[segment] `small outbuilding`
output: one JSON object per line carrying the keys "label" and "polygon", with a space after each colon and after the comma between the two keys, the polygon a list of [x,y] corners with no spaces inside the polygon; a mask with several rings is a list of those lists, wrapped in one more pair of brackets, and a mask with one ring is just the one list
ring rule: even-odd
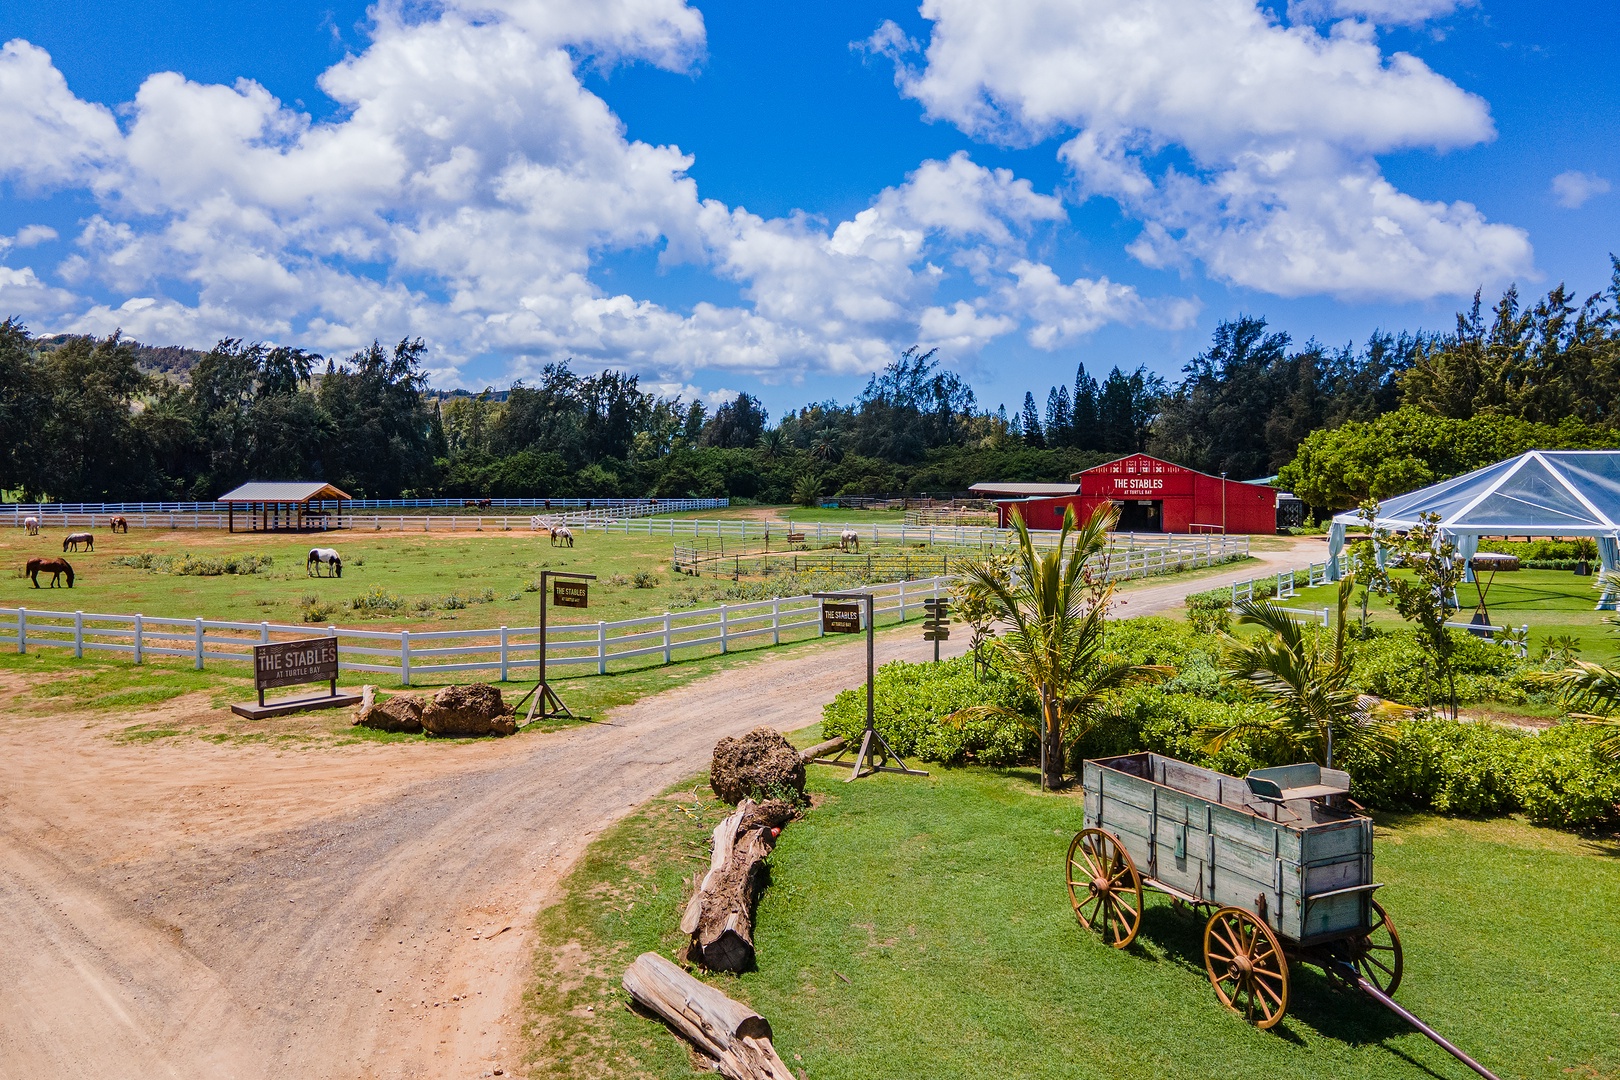
{"label": "small outbuilding", "polygon": [[352,497],[325,482],[254,482],[245,483],[215,500],[227,507],[228,531],[234,532],[239,513],[247,531],[324,531],[334,527],[332,519],[334,509],[340,522],[344,504]]}
{"label": "small outbuilding", "polygon": [[1276,491],[1269,486],[1224,479],[1138,453],[1073,474],[1070,493],[997,498],[999,524],[1006,528],[1015,507],[1031,529],[1059,529],[1066,509],[1073,505],[1077,518],[1083,522],[1099,506],[1111,503],[1120,511],[1118,530],[1135,532],[1275,534],[1278,528]]}

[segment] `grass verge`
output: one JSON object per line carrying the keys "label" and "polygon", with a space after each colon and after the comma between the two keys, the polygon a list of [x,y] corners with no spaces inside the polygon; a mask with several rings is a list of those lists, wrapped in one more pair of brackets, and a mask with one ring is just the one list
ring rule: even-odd
{"label": "grass verge", "polygon": [[[1429,1078],[1471,1075],[1440,1050],[1374,1004],[1329,986],[1315,969],[1295,965],[1289,1015],[1271,1032],[1256,1031],[1218,1006],[1204,973],[1200,949],[1202,921],[1150,899],[1140,942],[1124,952],[1108,949],[1077,927],[1062,887],[1061,858],[1082,814],[1075,796],[1041,796],[1023,773],[957,768],[922,779],[883,776],[845,786],[830,769],[811,773],[820,806],[784,832],[758,916],[759,971],[717,982],[771,1019],[783,1057],[812,1080],[900,1077],[1118,1077]],[[1399,1000],[1504,1077],[1612,1079],[1620,1074],[1620,937],[1614,934],[1607,901],[1620,891],[1620,844],[1589,841],[1507,820],[1476,821],[1410,816],[1381,818],[1376,844],[1381,895],[1405,941],[1407,969]],[[670,1032],[629,1012],[617,978],[640,951],[675,952],[684,879],[705,864],[707,834],[722,813],[701,779],[641,809],[594,844],[539,921],[537,980],[530,997],[530,1072],[537,1077],[693,1076],[693,1059]]]}

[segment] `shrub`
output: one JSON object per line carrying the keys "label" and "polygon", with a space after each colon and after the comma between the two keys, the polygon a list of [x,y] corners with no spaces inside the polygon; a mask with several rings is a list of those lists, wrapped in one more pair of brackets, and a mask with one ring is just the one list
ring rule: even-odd
{"label": "shrub", "polygon": [[[1438,697],[1439,689],[1432,687],[1430,663],[1413,630],[1403,628],[1395,632],[1371,631],[1368,637],[1352,643],[1351,652],[1358,688],[1383,698],[1411,705],[1422,705],[1431,689]],[[1535,695],[1524,678],[1535,666],[1519,658],[1513,650],[1462,631],[1451,631],[1457,647],[1452,660],[1456,672],[1458,700],[1463,703],[1490,700],[1521,704]]]}
{"label": "shrub", "polygon": [[[1031,693],[1009,677],[993,673],[983,680],[974,677],[972,661],[966,657],[934,664],[916,664],[894,661],[878,669],[875,686],[874,724],[898,755],[947,764],[959,764],[970,757],[983,765],[1004,766],[1034,759],[1038,746],[1034,726],[1035,704]],[[865,687],[845,690],[824,708],[823,730],[828,738],[840,736],[857,743],[865,724]],[[945,719],[950,714],[976,704],[996,704],[1015,709],[1030,717],[1030,726],[1002,716],[959,723]]]}
{"label": "shrub", "polygon": [[325,623],[336,610],[336,604],[331,602],[315,593],[307,593],[300,599],[300,607],[303,623]]}
{"label": "shrub", "polygon": [[188,576],[255,575],[273,564],[273,557],[253,554],[232,555],[222,558],[194,556],[188,553],[177,556],[161,555],[144,551],[134,555],[116,556],[109,561],[110,565],[132,568],[154,573]]}
{"label": "shrub", "polygon": [[373,616],[397,612],[405,608],[406,600],[377,584],[367,591],[353,598],[349,604],[351,610],[360,615]]}
{"label": "shrub", "polygon": [[660,583],[659,579],[651,572],[646,570],[637,570],[630,580],[636,589],[644,589],[657,587]]}
{"label": "shrub", "polygon": [[1533,738],[1525,739],[1513,783],[1515,793],[1526,814],[1534,821],[1563,828],[1591,829],[1620,823],[1620,766],[1600,755],[1593,746],[1605,733],[1586,725],[1563,724]]}

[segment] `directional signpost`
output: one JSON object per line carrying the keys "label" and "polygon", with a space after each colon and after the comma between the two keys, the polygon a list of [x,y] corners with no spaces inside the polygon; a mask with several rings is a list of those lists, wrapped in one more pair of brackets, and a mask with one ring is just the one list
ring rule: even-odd
{"label": "directional signpost", "polygon": [[853,768],[848,782],[873,772],[882,771],[924,776],[929,775],[924,771],[910,769],[874,727],[875,648],[874,629],[875,599],[871,593],[817,593],[815,597],[822,600],[822,628],[826,633],[859,633],[862,628],[863,607],[865,617],[867,674],[865,727],[856,758],[853,762],[841,760],[849,750],[848,745],[831,758],[814,758],[811,763]]}
{"label": "directional signpost", "polygon": [[950,601],[946,599],[926,599],[923,603],[925,613],[923,622],[924,640],[934,642],[934,661],[939,663],[939,641],[948,640],[950,635]]}
{"label": "directional signpost", "polygon": [[533,694],[524,724],[534,721],[537,707],[540,719],[575,717],[551,688],[547,679],[547,625],[548,593],[552,604],[557,607],[588,608],[588,582],[596,579],[595,575],[543,570],[540,577],[539,664],[540,677],[537,686],[516,703],[516,709]]}

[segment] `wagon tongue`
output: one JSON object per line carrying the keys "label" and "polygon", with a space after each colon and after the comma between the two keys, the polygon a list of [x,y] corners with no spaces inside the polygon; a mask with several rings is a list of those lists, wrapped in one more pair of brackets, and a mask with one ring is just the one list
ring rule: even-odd
{"label": "wagon tongue", "polygon": [[1425,1023],[1397,1003],[1356,971],[1355,966],[1342,962],[1338,963],[1338,975],[1408,1022],[1421,1033],[1486,1080],[1500,1080],[1493,1074]]}

